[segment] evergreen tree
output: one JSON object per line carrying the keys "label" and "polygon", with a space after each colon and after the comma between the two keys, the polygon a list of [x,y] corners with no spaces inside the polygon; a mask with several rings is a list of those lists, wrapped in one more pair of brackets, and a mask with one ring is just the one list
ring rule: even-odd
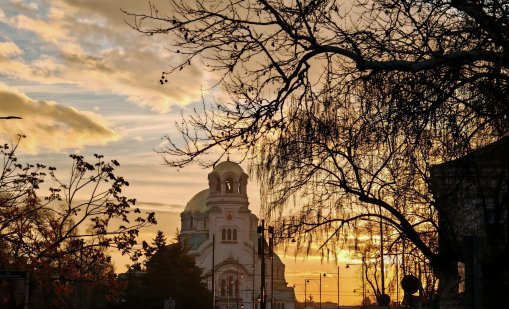
{"label": "evergreen tree", "polygon": [[[200,268],[196,266],[194,258],[188,255],[185,247],[179,243],[175,243],[165,246],[159,246],[159,249],[150,257],[146,263],[146,272],[142,275],[137,277],[133,272],[129,279],[129,287],[127,291],[127,304],[128,308],[137,308],[142,303],[145,308],[162,308],[165,300],[170,298],[175,301],[176,308],[210,308],[212,304],[212,294],[206,287],[202,281],[202,272]],[[164,235],[158,235],[157,242],[159,245],[164,238]]]}

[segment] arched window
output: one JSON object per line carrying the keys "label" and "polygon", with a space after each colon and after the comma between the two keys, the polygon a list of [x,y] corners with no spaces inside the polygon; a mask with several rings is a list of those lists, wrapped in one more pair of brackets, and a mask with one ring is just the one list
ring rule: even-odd
{"label": "arched window", "polygon": [[238,232],[237,228],[222,228],[221,233],[221,237],[222,241],[227,241],[225,242],[232,241],[237,241],[238,239]]}
{"label": "arched window", "polygon": [[192,228],[193,226],[193,217],[191,214],[190,219],[190,226],[188,227]]}
{"label": "arched window", "polygon": [[225,186],[226,184],[226,190],[224,190],[228,193],[232,193],[234,192],[233,187],[233,179],[230,177],[226,179]]}
{"label": "arched window", "polygon": [[238,280],[235,280],[235,297],[239,297],[239,284]]}

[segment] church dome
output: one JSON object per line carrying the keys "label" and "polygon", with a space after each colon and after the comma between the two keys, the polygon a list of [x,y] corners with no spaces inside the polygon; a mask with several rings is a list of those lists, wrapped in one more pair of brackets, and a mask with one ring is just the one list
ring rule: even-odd
{"label": "church dome", "polygon": [[234,162],[230,161],[224,161],[215,166],[213,172],[215,172],[222,175],[222,174],[229,173],[240,174],[244,174],[244,171],[240,165]]}
{"label": "church dome", "polygon": [[206,207],[208,196],[209,198],[209,189],[206,189],[202,191],[193,196],[189,202],[186,205],[184,212],[203,212],[207,211],[207,205]]}

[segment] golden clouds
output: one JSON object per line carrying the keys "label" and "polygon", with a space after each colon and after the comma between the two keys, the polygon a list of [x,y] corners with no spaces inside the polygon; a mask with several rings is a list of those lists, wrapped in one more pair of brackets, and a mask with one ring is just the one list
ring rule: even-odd
{"label": "golden clouds", "polygon": [[28,139],[20,146],[29,153],[35,153],[39,150],[44,149],[58,151],[69,148],[80,148],[86,145],[100,145],[117,140],[121,137],[108,127],[102,118],[94,113],[79,111],[71,107],[63,106],[51,101],[36,101],[13,89],[0,83],[0,115],[22,117],[22,120],[0,120],[0,134],[11,136],[18,134],[26,135]]}
{"label": "golden clouds", "polygon": [[129,102],[160,112],[167,112],[174,105],[184,105],[201,100],[202,93],[201,89],[210,87],[213,79],[210,72],[203,72],[196,62],[174,75],[167,85],[161,86],[159,82],[161,72],[169,70],[169,66],[178,62],[179,58],[166,51],[166,40],[171,37],[149,38],[134,31],[123,22],[124,17],[120,9],[139,10],[148,6],[145,2],[117,0],[109,1],[87,1],[75,0],[71,1],[51,0],[45,9],[32,13],[27,10],[0,10],[0,22],[24,35],[32,42],[30,46],[23,44],[29,40],[18,40],[14,36],[9,42],[1,42],[0,55],[0,74],[9,78],[46,84],[71,84],[79,86],[86,91],[107,92],[126,97]]}
{"label": "golden clouds", "polygon": [[15,43],[7,41],[8,42],[0,42],[0,60],[4,58],[8,58],[22,54],[22,51]]}

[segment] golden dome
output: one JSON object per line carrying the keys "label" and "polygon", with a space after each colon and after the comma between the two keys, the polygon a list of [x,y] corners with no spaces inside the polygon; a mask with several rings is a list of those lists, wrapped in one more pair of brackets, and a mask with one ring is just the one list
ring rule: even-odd
{"label": "golden dome", "polygon": [[184,212],[203,212],[207,211],[207,205],[206,207],[207,200],[209,196],[209,189],[204,189],[206,190],[201,191],[192,197],[186,205]]}

